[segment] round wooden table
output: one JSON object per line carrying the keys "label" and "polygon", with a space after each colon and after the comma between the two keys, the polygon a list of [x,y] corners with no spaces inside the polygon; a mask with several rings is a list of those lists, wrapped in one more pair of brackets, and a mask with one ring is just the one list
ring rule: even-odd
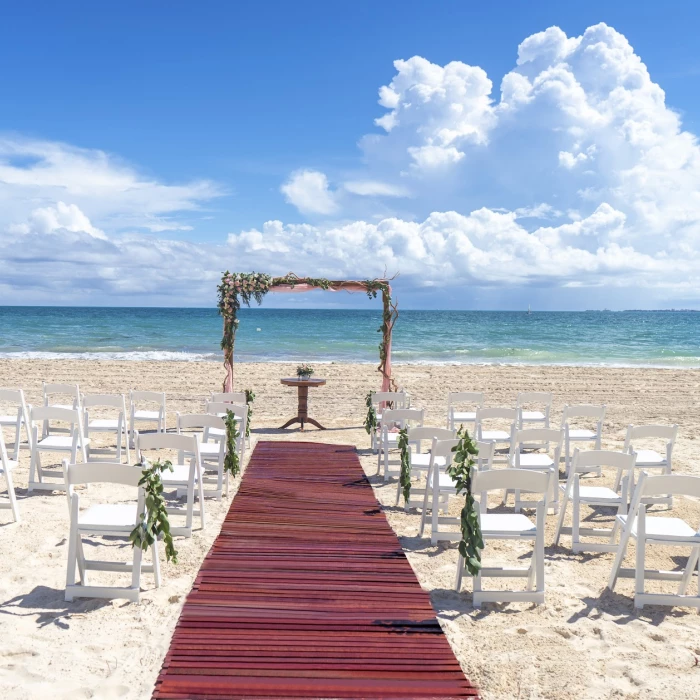
{"label": "round wooden table", "polygon": [[284,378],[280,382],[286,386],[298,387],[298,404],[297,415],[282,425],[280,429],[286,428],[297,422],[301,424],[301,429],[303,432],[305,423],[309,423],[324,431],[325,429],[319,422],[308,416],[308,395],[309,387],[318,387],[326,384],[326,379],[316,379]]}

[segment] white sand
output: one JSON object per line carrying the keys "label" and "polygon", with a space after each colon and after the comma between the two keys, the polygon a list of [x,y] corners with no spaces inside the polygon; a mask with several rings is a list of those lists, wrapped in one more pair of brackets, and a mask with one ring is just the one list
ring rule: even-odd
{"label": "white sand", "polygon": [[[393,507],[397,485],[381,486],[371,479],[423,587],[430,591],[438,617],[467,676],[482,689],[483,698],[699,698],[700,615],[685,608],[647,608],[637,612],[632,604],[633,581],[621,580],[614,594],[604,590],[612,559],[610,554],[572,555],[566,547],[551,547],[554,517],[548,517],[546,606],[488,605],[478,612],[472,607],[469,581],[460,595],[453,591],[456,557],[455,545],[433,546],[417,538],[419,516]],[[208,528],[187,540],[178,540],[179,566],[163,566],[164,586],[156,591],[148,574],[142,577],[142,604],[88,600],[64,603],[67,514],[65,494],[26,493],[29,459],[24,449],[16,478],[22,518],[21,525],[9,524],[9,511],[0,511],[0,698],[149,698],[184,598],[231,502],[207,501]],[[512,405],[518,390],[553,390],[557,417],[564,403],[607,403],[604,446],[620,449],[628,423],[679,423],[680,433],[675,454],[675,471],[699,473],[695,441],[700,426],[699,371],[534,367],[396,366],[396,378],[412,394],[414,403],[427,409],[428,424],[443,425],[448,390],[485,390],[489,405]],[[197,412],[210,391],[219,389],[223,371],[215,364],[49,361],[0,361],[0,386],[23,386],[30,402],[39,403],[41,381],[79,382],[83,393],[127,392],[131,388],[167,391],[170,426],[174,425],[174,411]],[[365,393],[379,384],[372,366],[336,364],[316,367],[329,380],[326,387],[311,391],[312,413],[333,430],[284,433],[284,438],[357,444],[366,472],[373,478],[377,458],[369,454],[367,434],[361,428]],[[292,372],[292,365],[249,364],[238,366],[237,387],[256,390],[255,439],[279,439],[278,425],[295,413],[296,396],[278,381]],[[676,510],[696,527],[700,519],[699,504],[688,504]],[[670,568],[683,562],[665,553],[651,556],[648,564]],[[507,545],[487,547],[484,558],[513,552]]]}

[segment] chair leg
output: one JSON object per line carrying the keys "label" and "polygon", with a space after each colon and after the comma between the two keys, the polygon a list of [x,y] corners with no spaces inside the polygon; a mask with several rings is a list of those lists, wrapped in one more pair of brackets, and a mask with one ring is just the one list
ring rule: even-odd
{"label": "chair leg", "polygon": [[429,471],[426,478],[426,485],[424,494],[420,529],[419,533],[419,537],[423,537],[426,519],[427,509],[428,511],[429,494],[431,489],[430,484],[431,478],[431,474]]}
{"label": "chair leg", "polygon": [[153,567],[155,589],[161,587],[161,577],[159,557],[159,551],[158,540],[156,539],[153,544],[151,548],[151,552]]}
{"label": "chair leg", "polygon": [[20,413],[16,425],[14,452],[13,459],[18,462],[19,458],[21,433],[22,418]]}
{"label": "chair leg", "polygon": [[20,518],[12,476],[10,470],[6,470],[5,475],[7,486],[10,508],[15,522],[19,522]]}
{"label": "chair leg", "polygon": [[[77,521],[72,517],[69,536],[68,547],[67,576],[66,574],[66,587],[75,585],[77,561],[77,553],[76,540],[78,535],[77,530]],[[69,602],[73,600],[73,596],[66,593],[65,599]]]}
{"label": "chair leg", "polygon": [[575,551],[580,544],[580,491],[579,474],[575,474],[574,477],[573,496],[572,501],[572,550]]}
{"label": "chair leg", "polygon": [[131,583],[132,588],[139,590],[140,586],[140,579],[143,550],[139,545],[133,548],[132,580]]}
{"label": "chair leg", "polygon": [[[84,549],[81,536],[78,531],[76,541],[77,557],[78,569],[80,573],[81,581],[83,585],[88,585],[88,580],[85,564],[85,558]],[[76,523],[77,521],[77,513],[76,515]]]}
{"label": "chair leg", "polygon": [[458,558],[457,570],[455,588],[456,592],[460,592],[462,584],[463,573],[464,567],[464,560],[461,553]]}
{"label": "chair leg", "polygon": [[[690,554],[687,565],[678,588],[678,595],[685,595],[688,585],[692,578],[693,572],[699,559],[700,551],[700,547],[694,547]],[[698,584],[700,588],[700,578]]]}
{"label": "chair leg", "polygon": [[554,546],[558,546],[561,535],[561,531],[563,527],[566,513],[568,505],[569,499],[568,493],[565,491],[563,499],[560,508],[555,535]]}
{"label": "chair leg", "polygon": [[205,508],[203,488],[202,477],[201,470],[197,482],[198,496],[200,504],[200,517],[201,527],[203,531],[205,528]]}
{"label": "chair leg", "polygon": [[[646,532],[645,524],[646,506],[640,505],[637,521],[636,558],[635,585],[635,598],[637,594],[644,594],[645,586],[645,560]],[[643,605],[638,605],[635,599],[635,607],[643,607]]]}
{"label": "chair leg", "polygon": [[439,527],[439,510],[440,506],[439,501],[440,497],[439,488],[439,483],[433,485],[432,492],[432,497],[431,526],[431,544],[436,545],[439,538],[437,538]]}

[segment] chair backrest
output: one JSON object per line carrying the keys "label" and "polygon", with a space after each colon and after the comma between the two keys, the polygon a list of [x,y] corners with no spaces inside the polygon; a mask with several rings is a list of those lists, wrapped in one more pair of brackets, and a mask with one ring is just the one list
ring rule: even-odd
{"label": "chair backrest", "polygon": [[458,404],[468,404],[479,408],[483,406],[485,400],[483,392],[449,392],[448,397],[448,409]]}
{"label": "chair backrest", "polygon": [[137,466],[127,465],[118,463],[98,462],[91,462],[71,464],[65,459],[63,462],[66,482],[67,486],[83,485],[94,483],[107,483],[138,487],[142,474],[142,469]]}
{"label": "chair backrest", "polygon": [[109,406],[121,409],[125,409],[125,396],[118,394],[107,394],[99,395],[96,394],[92,395],[82,395],[82,404],[83,408],[98,406],[103,407]]}
{"label": "chair backrest", "polygon": [[245,392],[212,392],[209,401],[220,403],[228,403],[242,405],[246,405],[247,399]]}
{"label": "chair backrest", "polygon": [[517,420],[519,413],[517,409],[507,408],[478,408],[476,412],[476,422],[477,424],[485,420],[506,420],[513,423]]}
{"label": "chair backrest", "polygon": [[443,428],[420,426],[409,427],[408,434],[409,442],[418,442],[426,440],[431,441],[435,438],[440,440],[455,439],[455,431]]}
{"label": "chair backrest", "polygon": [[408,421],[414,421],[418,423],[418,427],[422,427],[424,420],[424,409],[403,409],[388,409],[383,412],[381,423],[383,427],[391,424],[392,423],[399,423],[403,426]]}
{"label": "chair backrest", "polygon": [[593,419],[599,423],[602,423],[605,415],[606,405],[596,405],[582,404],[580,405],[566,405],[563,410],[562,425],[570,422],[571,418],[586,418]]}
{"label": "chair backrest", "polygon": [[460,441],[456,439],[439,440],[435,437],[432,442],[431,453],[431,466],[435,457],[440,457],[446,460],[448,466],[451,462],[452,458],[454,454],[453,449]]}
{"label": "chair backrest", "polygon": [[383,403],[391,403],[395,409],[400,408],[405,408],[407,397],[405,392],[400,391],[398,392],[376,392],[372,394],[372,404],[376,406]]}
{"label": "chair backrest", "polygon": [[627,431],[623,450],[627,451],[631,446],[633,440],[650,439],[658,439],[665,440],[669,443],[671,447],[674,445],[678,430],[678,425],[673,425],[669,426],[665,425],[629,425]]}
{"label": "chair backrest", "polygon": [[180,433],[184,430],[212,428],[225,429],[225,422],[223,418],[213,414],[181,414],[177,413],[177,432]]}
{"label": "chair backrest", "polygon": [[472,492],[477,493],[485,493],[489,491],[512,489],[536,493],[546,494],[550,485],[550,478],[549,473],[526,469],[505,468],[490,470],[475,470],[472,479]]}
{"label": "chair backrest", "polygon": [[211,401],[206,403],[206,413],[216,415],[225,414],[230,410],[237,418],[242,419],[247,418],[248,409],[247,405],[240,405],[222,402],[215,402]]}
{"label": "chair backrest", "polygon": [[576,472],[577,470],[586,471],[593,467],[611,468],[618,469],[628,472],[634,465],[634,455],[623,452],[608,450],[581,450],[577,448],[574,451],[572,463],[572,471]]}
{"label": "chair backrest", "polygon": [[631,528],[636,518],[642,498],[671,495],[676,496],[689,496],[696,499],[700,499],[700,476],[681,474],[675,474],[651,475],[642,469],[630,503],[629,514],[627,522],[627,529]]}
{"label": "chair backrest", "polygon": [[30,423],[46,420],[58,420],[70,423],[81,425],[80,416],[80,412],[76,409],[70,409],[52,406],[38,406],[32,408],[30,412]]}
{"label": "chair backrest", "polygon": [[43,382],[43,393],[45,401],[49,395],[57,394],[60,395],[71,396],[76,399],[80,398],[79,384],[56,384]]}
{"label": "chair backrest", "polygon": [[493,461],[495,454],[496,443],[493,441],[477,441],[476,444],[478,451],[478,455],[476,456],[477,468],[480,469],[492,469]]}
{"label": "chair backrest", "polygon": [[19,404],[23,403],[25,399],[24,394],[22,389],[12,389],[0,388],[0,402],[11,402]]}
{"label": "chair backrest", "polygon": [[516,403],[516,407],[521,407],[525,405],[534,404],[542,405],[547,407],[551,407],[553,400],[553,394],[549,392],[521,392],[517,394]]}
{"label": "chair backrest", "polygon": [[156,403],[165,408],[166,396],[164,392],[142,391],[130,390],[130,400],[132,405],[138,401]]}
{"label": "chair backrest", "polygon": [[199,455],[199,442],[196,435],[190,435],[166,433],[147,433],[139,434],[137,430],[135,434],[135,439],[137,451],[137,456],[141,457],[140,452],[144,450],[152,450],[167,449],[180,451],[193,452]]}
{"label": "chair backrest", "polygon": [[511,452],[518,451],[519,446],[525,444],[534,444],[549,443],[559,447],[563,441],[563,431],[558,429],[544,428],[523,428],[515,431],[513,440],[511,446]]}
{"label": "chair backrest", "polygon": [[0,428],[0,466],[6,474],[9,467],[8,463],[9,459],[6,450],[3,434],[2,428]]}

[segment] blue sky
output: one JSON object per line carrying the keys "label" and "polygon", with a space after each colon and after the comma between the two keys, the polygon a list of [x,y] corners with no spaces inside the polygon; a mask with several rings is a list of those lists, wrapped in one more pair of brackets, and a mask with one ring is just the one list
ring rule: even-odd
{"label": "blue sky", "polygon": [[[358,277],[398,271],[401,296],[409,307],[518,308],[530,301],[543,308],[698,306],[695,259],[700,206],[681,198],[689,210],[670,223],[667,212],[680,206],[659,191],[639,191],[639,182],[664,181],[690,196],[697,190],[694,134],[700,129],[700,55],[696,46],[698,3],[618,2],[382,2],[330,3],[122,2],[5,3],[0,34],[0,164],[12,171],[0,180],[0,258],[14,273],[0,284],[6,303],[174,304],[213,304],[216,277],[222,267]],[[560,65],[568,66],[592,113],[583,120],[575,89],[537,88]],[[395,108],[377,103],[379,88],[403,84],[394,127],[374,123]],[[527,75],[531,93],[508,104],[500,81],[512,73]],[[591,44],[610,48],[591,63],[585,45],[566,44],[602,22],[610,29],[589,32]],[[430,97],[419,114],[412,98],[427,86],[448,93],[447,105]],[[519,44],[552,26],[561,31],[531,42],[530,58],[517,64]],[[483,77],[465,70],[443,71],[451,61],[482,69]],[[455,108],[478,104],[473,114],[452,124]],[[684,150],[674,162],[659,163],[652,151],[674,152]],[[630,97],[611,108],[615,87]],[[683,280],[673,279],[671,260],[678,260]],[[463,219],[430,218],[452,211]],[[393,61],[422,60],[397,69]],[[654,142],[637,136],[648,127]],[[652,91],[664,90],[661,107]]]}

